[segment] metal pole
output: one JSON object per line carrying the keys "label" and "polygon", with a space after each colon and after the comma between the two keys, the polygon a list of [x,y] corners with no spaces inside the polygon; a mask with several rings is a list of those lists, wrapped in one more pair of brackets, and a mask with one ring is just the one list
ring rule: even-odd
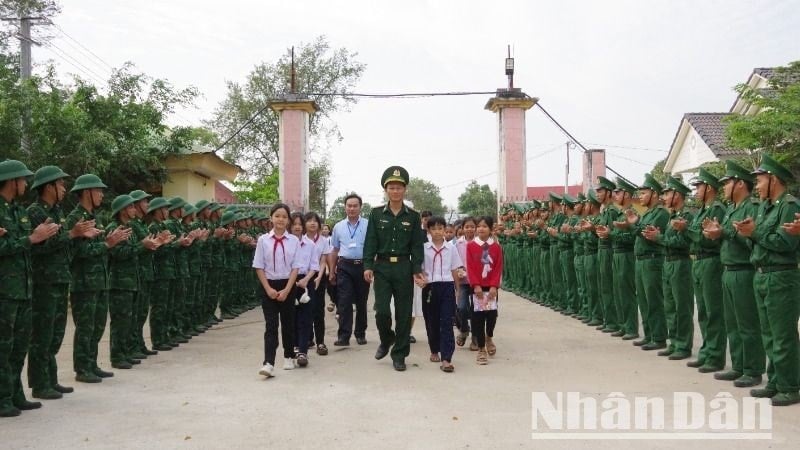
{"label": "metal pole", "polygon": [[565,173],[564,194],[568,193],[569,179],[569,153],[571,142],[568,141],[566,144],[566,156]]}
{"label": "metal pole", "polygon": [[[23,82],[31,77],[32,68],[31,45],[32,41],[31,36],[31,18],[23,16],[20,20],[20,81]],[[22,153],[28,157],[31,155],[31,145],[29,131],[31,120],[30,104],[26,104],[23,110],[21,118],[21,138],[20,145]]]}

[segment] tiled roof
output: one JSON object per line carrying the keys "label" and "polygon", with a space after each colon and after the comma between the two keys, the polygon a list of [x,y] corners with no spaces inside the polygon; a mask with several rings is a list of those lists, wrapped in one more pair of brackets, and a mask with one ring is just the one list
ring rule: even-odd
{"label": "tiled roof", "polygon": [[768,80],[773,77],[775,69],[773,68],[755,68],[752,72]]}
{"label": "tiled roof", "polygon": [[731,149],[727,147],[726,140],[724,118],[730,115],[730,113],[686,113],[684,117],[700,136],[717,157],[725,157],[742,155],[746,155],[748,151],[737,149]]}

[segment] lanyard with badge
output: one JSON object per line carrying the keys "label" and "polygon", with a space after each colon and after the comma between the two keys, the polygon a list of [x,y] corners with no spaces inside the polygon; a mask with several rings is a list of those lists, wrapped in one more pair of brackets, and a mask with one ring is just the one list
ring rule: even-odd
{"label": "lanyard with badge", "polygon": [[357,231],[360,224],[360,220],[358,220],[355,226],[351,231],[351,229],[349,221],[346,223],[350,237],[351,242],[348,244],[348,248],[357,248],[357,243],[353,241]]}

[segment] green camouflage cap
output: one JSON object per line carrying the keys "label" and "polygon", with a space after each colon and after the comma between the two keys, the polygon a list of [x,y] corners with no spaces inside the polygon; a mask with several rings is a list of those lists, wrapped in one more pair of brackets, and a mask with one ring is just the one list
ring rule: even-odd
{"label": "green camouflage cap", "polygon": [[690,185],[695,186],[701,184],[705,184],[715,189],[720,189],[720,183],[717,177],[716,177],[707,170],[703,168],[700,168],[696,177],[695,177],[690,180]]}
{"label": "green camouflage cap", "polygon": [[745,181],[752,183],[755,183],[755,177],[746,169],[731,160],[726,160],[726,171],[725,175],[721,178],[719,180],[720,183],[724,183],[728,180],[733,178]]}
{"label": "green camouflage cap", "polygon": [[691,189],[684,184],[678,179],[669,175],[668,177],[666,185],[663,190],[664,192],[669,191],[675,191],[682,194],[683,196],[687,196],[691,193]]}
{"label": "green camouflage cap", "polygon": [[627,192],[632,195],[636,192],[636,187],[621,177],[616,177],[616,187],[613,191],[619,191],[619,190]]}
{"label": "green camouflage cap", "polygon": [[60,179],[70,177],[63,170],[56,166],[44,166],[40,168],[35,172],[31,189],[35,189],[46,184]]}
{"label": "green camouflage cap", "polygon": [[649,173],[645,173],[645,179],[643,183],[639,188],[640,190],[645,189],[649,189],[655,192],[660,194],[663,190],[662,185]]}
{"label": "green camouflage cap", "polygon": [[168,208],[170,205],[168,200],[162,197],[154,197],[149,203],[147,212],[150,213],[158,209],[166,207]]}
{"label": "green camouflage cap", "polygon": [[180,197],[174,197],[170,199],[169,200],[169,211],[172,211],[176,209],[184,207],[187,203]]}
{"label": "green camouflage cap", "polygon": [[237,214],[231,211],[227,211],[222,214],[222,215],[220,219],[220,226],[225,226],[235,221],[237,216]]}
{"label": "green camouflage cap", "polygon": [[587,193],[588,201],[589,203],[593,203],[597,205],[601,204],[598,198],[597,199],[596,191],[594,190],[589,190]]}
{"label": "green camouflage cap", "polygon": [[129,194],[134,200],[136,202],[140,201],[147,198],[151,198],[152,196],[144,191],[142,190],[135,190],[129,193]]}
{"label": "green camouflage cap", "polygon": [[567,193],[566,193],[562,195],[562,202],[569,206],[576,206],[574,205],[578,203],[578,200],[574,197]]}
{"label": "green camouflage cap", "polygon": [[381,184],[384,189],[389,182],[400,182],[404,184],[404,185],[408,185],[409,181],[409,175],[406,169],[402,167],[398,166],[391,166],[384,171],[381,178]]}
{"label": "green camouflage cap", "polygon": [[752,175],[756,175],[768,173],[774,175],[785,183],[794,180],[794,177],[788,169],[768,154],[764,153],[762,156],[762,160],[758,168],[751,173]]}
{"label": "green camouflage cap", "polygon": [[616,184],[607,178],[602,176],[597,177],[598,181],[598,185],[595,189],[605,189],[610,191],[614,191],[616,188]]}
{"label": "green camouflage cap", "polygon": [[561,203],[562,199],[562,197],[558,194],[555,193],[551,191],[548,194],[549,197],[551,202],[556,203]]}
{"label": "green camouflage cap", "polygon": [[126,194],[123,194],[118,196],[113,200],[111,204],[112,212],[112,216],[116,216],[120,211],[127,207],[131,205],[136,202],[131,196]]}
{"label": "green camouflage cap", "polygon": [[0,162],[0,181],[3,181],[31,176],[35,174],[29,170],[24,163],[16,160],[7,160]]}
{"label": "green camouflage cap", "polygon": [[91,174],[85,174],[80,176],[76,179],[75,183],[70,192],[77,192],[82,190],[98,188],[103,188],[101,189],[108,188],[97,175]]}

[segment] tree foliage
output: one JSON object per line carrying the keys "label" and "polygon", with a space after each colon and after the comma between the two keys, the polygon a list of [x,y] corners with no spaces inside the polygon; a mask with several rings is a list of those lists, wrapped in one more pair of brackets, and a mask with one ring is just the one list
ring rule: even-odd
{"label": "tree foliage", "polygon": [[440,216],[444,214],[445,208],[440,193],[440,188],[432,182],[420,178],[412,177],[409,182],[406,193],[406,198],[413,203],[414,207],[417,211],[429,210],[434,215]]}
{"label": "tree foliage", "polygon": [[487,184],[479,185],[474,179],[466,188],[464,192],[458,197],[458,208],[460,213],[472,216],[495,216],[497,212],[497,198],[495,193]]}
{"label": "tree foliage", "polygon": [[[326,222],[333,224],[345,218],[346,217],[345,206],[345,197],[351,193],[347,193],[347,194],[337,197],[333,202],[329,210],[326,218]],[[372,210],[372,206],[369,203],[365,202],[362,204],[361,217],[367,218]]]}

